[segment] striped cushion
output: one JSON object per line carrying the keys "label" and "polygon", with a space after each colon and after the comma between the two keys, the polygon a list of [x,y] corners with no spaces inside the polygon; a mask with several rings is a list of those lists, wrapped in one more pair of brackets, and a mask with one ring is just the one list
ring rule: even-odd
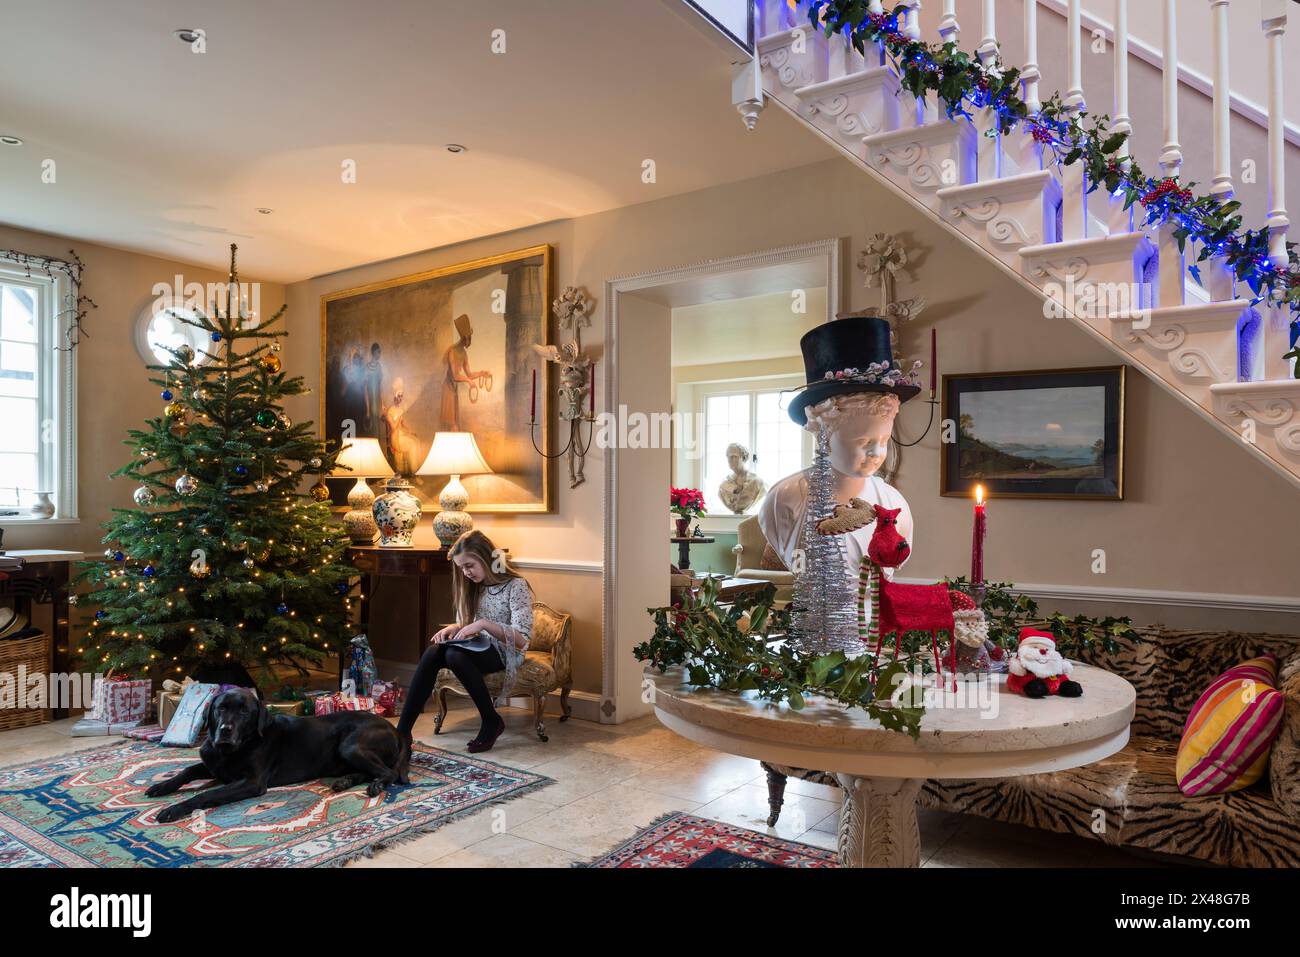
{"label": "striped cushion", "polygon": [[1185,795],[1194,796],[1224,793],[1245,788],[1259,780],[1266,771],[1270,745],[1278,733],[1283,713],[1284,697],[1276,688],[1278,658],[1268,654],[1241,663],[1215,679],[1195,703],[1188,718],[1179,744],[1176,767],[1177,784]]}

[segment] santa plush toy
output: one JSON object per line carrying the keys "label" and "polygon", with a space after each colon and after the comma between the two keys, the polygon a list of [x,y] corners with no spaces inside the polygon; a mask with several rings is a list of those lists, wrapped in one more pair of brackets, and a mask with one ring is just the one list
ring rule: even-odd
{"label": "santa plush toy", "polygon": [[1051,633],[1028,627],[1021,629],[1017,652],[1009,660],[1007,686],[1009,691],[1023,694],[1034,699],[1054,694],[1066,697],[1079,697],[1082,693],[1082,686],[1068,677],[1073,667],[1057,650],[1055,640]]}
{"label": "santa plush toy", "polygon": [[949,651],[950,658],[955,659],[955,670],[960,673],[981,673],[990,671],[992,652],[996,647],[988,637],[988,624],[984,614],[972,599],[963,592],[953,589],[948,592],[954,619],[953,637],[956,643]]}

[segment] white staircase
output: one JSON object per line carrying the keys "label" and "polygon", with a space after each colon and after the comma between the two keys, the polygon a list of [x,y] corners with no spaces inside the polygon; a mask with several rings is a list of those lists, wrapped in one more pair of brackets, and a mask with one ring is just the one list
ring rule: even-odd
{"label": "white staircase", "polygon": [[[1134,218],[1110,201],[1105,224],[1089,214],[1081,169],[1047,166],[1031,136],[1018,130],[1006,138],[982,136],[992,117],[948,120],[933,99],[923,104],[901,91],[898,78],[878,49],[859,55],[840,34],[829,39],[809,24],[806,1],[792,9],[785,0],[755,0],[755,59],[738,66],[732,98],[751,127],[766,102],[774,101],[830,141],[868,173],[965,239],[999,268],[1047,300],[1056,300],[1062,313],[1236,439],[1247,450],[1300,486],[1300,382],[1286,359],[1288,315],[1263,303],[1251,307],[1250,293],[1213,260],[1200,264],[1204,287],[1193,281],[1171,236],[1134,229]],[[1285,0],[1264,0],[1260,55],[1270,57],[1270,225],[1274,261],[1286,262],[1281,38],[1287,18]],[[1185,16],[1193,6],[1208,14],[1221,62],[1216,67],[1214,192],[1223,199],[1232,195],[1228,126],[1226,0],[1177,3]],[[1183,158],[1178,140],[1178,79],[1172,70],[1162,86],[1166,112],[1161,168],[1165,175],[1177,175]],[[1070,101],[1083,102],[1078,0],[1070,0]],[[1115,58],[1117,103],[1102,108],[1113,115],[1113,128],[1128,128],[1128,56],[1121,45]],[[996,49],[995,3],[985,0],[981,56]],[[1029,57],[1037,57],[1036,2],[1026,2],[1023,28]],[[1038,100],[1036,63],[1025,64],[1025,98],[1033,108]],[[940,30],[944,37],[959,37],[955,4],[948,0]],[[1167,50],[1174,38],[1175,1],[1164,0]],[[920,0],[913,1],[903,29],[916,37]],[[1244,28],[1243,7],[1258,9],[1261,0],[1238,0],[1238,23]],[[1116,0],[1116,26],[1127,22],[1127,0]]]}

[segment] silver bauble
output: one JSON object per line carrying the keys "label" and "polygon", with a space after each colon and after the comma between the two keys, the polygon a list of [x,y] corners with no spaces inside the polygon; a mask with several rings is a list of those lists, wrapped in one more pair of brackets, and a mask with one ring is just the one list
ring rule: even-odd
{"label": "silver bauble", "polygon": [[319,469],[322,464],[322,460],[317,457],[312,457],[308,463],[311,468],[315,469]]}
{"label": "silver bauble", "polygon": [[152,489],[147,486],[140,486],[133,492],[133,500],[137,506],[145,507],[153,504],[155,500],[155,495]]}
{"label": "silver bauble", "polygon": [[266,493],[269,489],[267,482],[260,481],[255,483],[254,487],[256,492],[261,493]]}
{"label": "silver bauble", "polygon": [[187,496],[195,494],[199,487],[199,480],[188,473],[184,473],[175,481],[175,489],[178,494],[183,496]]}
{"label": "silver bauble", "polygon": [[251,569],[254,567],[255,563],[253,558],[250,557],[243,560],[243,565],[247,568]]}

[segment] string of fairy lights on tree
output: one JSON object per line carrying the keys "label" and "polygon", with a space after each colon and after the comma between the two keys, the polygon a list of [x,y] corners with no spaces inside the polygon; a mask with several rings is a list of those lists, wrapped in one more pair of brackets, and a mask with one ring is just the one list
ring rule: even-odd
{"label": "string of fairy lights on tree", "polygon": [[[1188,267],[1196,282],[1202,282],[1198,263],[1220,258],[1238,282],[1244,282],[1253,293],[1253,303],[1287,308],[1291,316],[1286,359],[1300,359],[1300,264],[1293,243],[1286,243],[1286,262],[1276,262],[1270,254],[1270,228],[1244,229],[1238,202],[1195,193],[1191,182],[1183,184],[1177,177],[1152,177],[1130,156],[1120,155],[1129,133],[1109,130],[1109,116],[1068,108],[1058,92],[1033,113],[1020,95],[1020,71],[960,50],[953,41],[933,44],[904,35],[900,23],[901,5],[888,12],[872,13],[864,0],[811,0],[808,14],[813,25],[828,35],[844,34],[858,52],[865,54],[867,44],[879,43],[899,75],[901,88],[923,101],[932,92],[943,105],[949,118],[974,122],[973,110],[991,110],[997,122],[987,133],[1006,135],[1022,125],[1058,167],[1083,162],[1089,193],[1103,186],[1110,195],[1123,196],[1125,210],[1141,206],[1146,227],[1168,227],[1184,253],[1189,243],[1197,247],[1197,261]],[[1300,362],[1295,363],[1295,376],[1300,379]]]}

